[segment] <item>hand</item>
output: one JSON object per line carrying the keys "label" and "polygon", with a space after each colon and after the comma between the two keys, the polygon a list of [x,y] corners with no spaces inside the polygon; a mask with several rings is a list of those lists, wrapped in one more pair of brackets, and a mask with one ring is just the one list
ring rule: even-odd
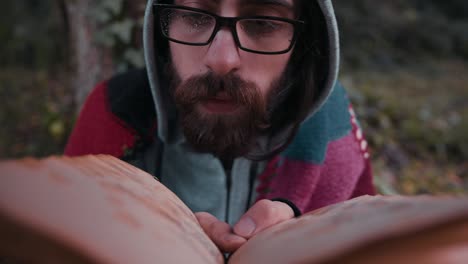
{"label": "hand", "polygon": [[227,253],[231,253],[235,251],[247,241],[246,239],[233,233],[232,228],[226,223],[219,220],[214,216],[208,213],[204,212],[194,213],[199,223],[204,231],[222,252]]}
{"label": "hand", "polygon": [[258,233],[267,228],[294,217],[294,213],[290,206],[282,202],[266,200],[261,200],[249,209],[232,228],[226,223],[219,220],[215,217],[208,213],[203,212],[195,214],[200,224],[205,232],[218,247],[222,252],[231,253],[235,251],[249,239]]}

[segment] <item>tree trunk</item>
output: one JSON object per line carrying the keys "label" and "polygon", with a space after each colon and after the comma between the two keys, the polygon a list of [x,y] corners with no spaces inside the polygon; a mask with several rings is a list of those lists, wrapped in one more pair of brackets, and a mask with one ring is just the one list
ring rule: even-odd
{"label": "tree trunk", "polygon": [[75,105],[80,109],[88,94],[97,83],[111,76],[113,72],[114,68],[111,48],[97,45],[94,39],[96,31],[99,30],[99,26],[93,19],[89,17],[89,11],[93,4],[93,0],[63,0],[65,4],[69,28],[70,39],[72,48],[72,64],[74,71],[74,77],[72,81],[73,90],[74,90]]}
{"label": "tree trunk", "polygon": [[109,22],[103,22],[100,25],[95,18],[89,15],[94,8],[98,8],[98,4],[91,0],[57,0],[64,11],[66,19],[65,23],[69,30],[72,53],[72,69],[74,70],[72,84],[74,92],[75,103],[79,110],[90,91],[97,83],[111,77],[116,68],[116,64],[121,64],[122,55],[126,50],[122,51],[122,44],[127,48],[139,50],[142,48],[142,30],[140,26],[134,26],[131,32],[132,36],[129,43],[116,42],[115,44],[98,44],[96,40],[97,33],[103,31],[104,27],[111,27],[113,22],[120,21],[128,18],[134,21],[140,21],[144,15],[144,12],[146,0],[124,0],[116,5],[122,5],[122,11],[115,11],[120,13],[112,14],[116,18],[110,18]]}

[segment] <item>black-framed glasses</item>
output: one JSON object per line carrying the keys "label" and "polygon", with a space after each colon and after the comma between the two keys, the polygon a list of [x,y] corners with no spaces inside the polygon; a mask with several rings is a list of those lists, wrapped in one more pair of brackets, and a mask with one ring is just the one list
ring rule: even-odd
{"label": "black-framed glasses", "polygon": [[154,4],[154,9],[157,19],[155,20],[159,25],[163,36],[169,40],[177,43],[196,46],[201,46],[208,45],[214,38],[217,32],[223,27],[227,27],[231,30],[234,39],[238,47],[243,50],[250,52],[264,54],[281,54],[289,52],[293,47],[299,32],[304,24],[303,21],[277,17],[265,16],[233,17],[222,17],[201,9],[183,6],[166,4]]}

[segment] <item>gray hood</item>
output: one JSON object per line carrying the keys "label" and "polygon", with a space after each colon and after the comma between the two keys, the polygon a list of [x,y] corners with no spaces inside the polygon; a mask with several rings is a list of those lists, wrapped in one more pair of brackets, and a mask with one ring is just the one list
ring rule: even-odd
{"label": "gray hood", "polygon": [[[164,65],[158,59],[159,55],[167,56],[167,54],[159,54],[161,43],[155,43],[155,35],[153,9],[153,4],[160,1],[155,0],[149,0],[146,9],[144,23],[144,49],[145,59],[152,95],[155,103],[158,126],[157,135],[163,142],[171,144],[179,142],[184,139],[180,131],[177,126],[174,114],[175,108],[168,94],[168,86],[162,75]],[[303,122],[314,115],[324,104],[331,93],[336,82],[339,66],[339,39],[336,19],[331,0],[315,0],[320,7],[325,21],[326,29],[323,30],[328,35],[322,37],[328,40],[326,46],[326,50],[324,56],[328,60],[325,64],[328,69],[323,69],[323,75],[320,87],[316,87],[317,93],[314,99],[310,102],[301,102],[307,105],[308,109],[306,117],[299,121]],[[256,151],[255,155],[269,152],[271,147],[279,144],[287,138],[289,134],[293,132],[290,126],[274,135],[270,135],[269,139],[260,140],[261,149]],[[311,70],[310,75],[315,73]],[[303,0],[307,2],[313,0]],[[261,142],[269,142],[263,144]],[[302,34],[309,34],[307,32]]]}

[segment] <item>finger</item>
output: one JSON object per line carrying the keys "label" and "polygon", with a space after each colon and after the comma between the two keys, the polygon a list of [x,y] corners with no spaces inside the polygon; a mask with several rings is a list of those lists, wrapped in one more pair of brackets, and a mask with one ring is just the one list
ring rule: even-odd
{"label": "finger", "polygon": [[226,223],[219,220],[211,214],[205,212],[201,212],[195,214],[203,230],[222,252],[231,253],[235,251],[246,242],[246,239],[234,234],[230,226]]}
{"label": "finger", "polygon": [[234,227],[233,229],[234,233],[246,239],[250,238],[254,235],[263,230],[274,225],[294,217],[294,211],[286,204],[282,202],[266,200],[260,200],[245,213]]}

